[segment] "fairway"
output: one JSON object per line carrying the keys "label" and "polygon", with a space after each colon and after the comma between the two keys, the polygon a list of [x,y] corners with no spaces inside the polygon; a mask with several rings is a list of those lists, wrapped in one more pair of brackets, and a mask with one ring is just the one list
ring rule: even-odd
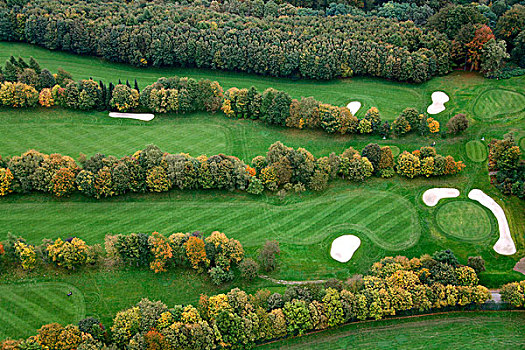
{"label": "fairway", "polygon": [[446,203],[438,208],[436,216],[436,221],[439,227],[447,234],[459,239],[467,241],[484,241],[490,236],[493,230],[489,216],[483,208],[473,202],[467,201],[456,201],[455,200]]}
{"label": "fairway", "polygon": [[478,119],[485,120],[489,120],[497,117],[501,117],[521,111],[525,108],[525,96],[521,93],[513,91],[501,89],[492,89],[484,92],[478,97],[474,105],[473,110]]}
{"label": "fairway", "polygon": [[[76,323],[81,319],[85,317],[85,307],[84,296],[78,289],[71,285],[63,283],[53,282],[45,283],[26,283],[20,284],[0,285],[0,338],[4,338],[8,336],[19,338],[27,337],[34,334],[35,330],[48,323],[57,322],[63,325],[70,323]],[[66,295],[70,292],[72,292],[71,296]]]}
{"label": "fairway", "polygon": [[79,113],[74,111],[69,111],[58,118],[52,116],[49,110],[38,111],[39,119],[31,121],[24,113],[8,113],[4,109],[0,114],[0,134],[10,134],[10,138],[0,138],[0,149],[3,155],[12,155],[21,154],[30,149],[34,149],[47,153],[60,153],[77,157],[80,151],[90,157],[96,153],[103,153],[120,157],[132,154],[139,149],[151,144],[155,144],[164,150],[174,153],[189,153],[193,155],[226,153],[232,154],[232,135],[227,127],[205,120],[196,121],[190,124],[183,121],[176,123],[171,122],[168,117],[162,116],[150,122],[116,120],[111,118],[104,112]]}
{"label": "fairway", "polygon": [[358,324],[352,324],[335,329],[301,337],[288,339],[278,342],[260,346],[256,349],[324,349],[328,350],[339,349],[470,349],[488,349],[492,350],[507,349],[518,349],[523,347],[524,341],[522,332],[525,326],[525,314],[522,310],[515,312],[491,312],[453,313],[449,315],[437,316],[424,316],[406,319],[366,322]]}
{"label": "fairway", "polygon": [[296,204],[276,206],[259,202],[233,199],[226,201],[206,201],[206,194],[196,200],[187,195],[180,198],[145,201],[127,201],[113,200],[95,203],[53,201],[38,203],[0,203],[0,208],[5,215],[0,218],[1,236],[8,234],[6,228],[34,242],[38,242],[43,238],[56,238],[74,234],[91,243],[102,243],[106,234],[111,233],[150,232],[157,231],[165,233],[220,230],[241,241],[246,246],[259,246],[270,236],[284,243],[307,245],[322,241],[325,237],[325,230],[346,225],[360,231],[379,247],[394,251],[405,249],[412,246],[418,241],[420,230],[417,214],[412,204],[400,196],[389,192],[360,190],[322,197]]}
{"label": "fairway", "polygon": [[480,141],[476,140],[472,140],[472,141],[467,142],[466,147],[467,156],[474,162],[483,162],[487,157],[487,149],[485,145]]}

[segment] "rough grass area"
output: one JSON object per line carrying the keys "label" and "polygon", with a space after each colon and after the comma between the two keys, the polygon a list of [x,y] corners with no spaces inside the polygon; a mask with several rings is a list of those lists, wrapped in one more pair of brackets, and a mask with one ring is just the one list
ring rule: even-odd
{"label": "rough grass area", "polygon": [[375,321],[348,325],[339,328],[301,337],[293,338],[257,347],[259,349],[346,349],[480,349],[516,349],[525,347],[525,339],[521,336],[525,323],[525,312],[521,311],[513,312],[482,312],[454,313],[446,315],[424,316],[398,320]]}
{"label": "rough grass area", "polygon": [[451,200],[438,208],[436,216],[436,221],[439,227],[447,234],[462,240],[469,241],[484,241],[490,236],[497,237],[497,229],[493,230],[488,214],[482,207],[475,203],[467,201],[461,201]]}
{"label": "rough grass area", "polygon": [[483,162],[487,157],[487,149],[485,145],[480,141],[476,140],[472,140],[472,141],[467,142],[466,147],[467,156],[474,162]]}
{"label": "rough grass area", "polygon": [[[85,307],[84,296],[78,289],[71,285],[63,283],[53,282],[47,282],[43,283],[28,283],[5,285],[0,285],[0,339],[7,337],[24,338],[34,334],[35,330],[48,323],[57,322],[62,324],[75,323],[85,317]],[[71,296],[66,295],[70,292],[72,292]]]}
{"label": "rough grass area", "polygon": [[472,110],[477,118],[483,120],[489,120],[500,116],[504,116],[518,112],[519,112],[525,109],[525,97],[522,93],[503,89],[494,89],[483,92],[477,99]]}

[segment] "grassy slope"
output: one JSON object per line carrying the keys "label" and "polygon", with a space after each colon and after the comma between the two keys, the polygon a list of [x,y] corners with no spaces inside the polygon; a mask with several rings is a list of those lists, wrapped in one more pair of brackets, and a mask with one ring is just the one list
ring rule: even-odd
{"label": "grassy slope", "polygon": [[[172,192],[160,195],[127,196],[98,202],[79,196],[68,199],[57,199],[42,195],[12,196],[0,200],[3,215],[0,219],[0,238],[10,231],[29,238],[34,244],[44,237],[77,235],[87,239],[89,243],[102,243],[104,234],[159,231],[164,232],[219,229],[241,240],[252,257],[265,239],[278,237],[282,242],[281,268],[274,277],[289,279],[344,278],[356,272],[364,273],[372,262],[386,255],[400,254],[414,256],[447,248],[453,249],[463,262],[471,255],[482,255],[487,261],[487,272],[481,276],[483,283],[496,286],[504,281],[522,278],[510,269],[525,250],[524,235],[515,234],[518,252],[514,257],[499,256],[491,248],[497,239],[497,233],[473,244],[446,234],[436,225],[435,212],[449,200],[441,201],[436,208],[427,208],[419,199],[424,190],[438,186],[459,187],[463,201],[471,188],[481,188],[505,207],[512,233],[525,232],[524,204],[514,198],[504,197],[488,183],[486,163],[473,163],[467,156],[464,144],[473,139],[500,137],[509,130],[525,135],[522,124],[523,112],[498,117],[489,123],[472,113],[482,92],[498,87],[517,91],[525,85],[525,78],[488,82],[477,75],[456,73],[419,85],[398,84],[369,78],[359,78],[326,82],[294,81],[213,71],[181,69],[139,69],[46,50],[22,44],[0,43],[0,61],[10,54],[36,57],[42,65],[55,71],[59,65],[67,69],[77,78],[93,77],[116,80],[137,77],[143,86],[159,77],[177,74],[219,80],[224,87],[254,85],[261,89],[270,86],[286,90],[296,97],[313,95],[320,100],[343,105],[359,94],[365,96],[365,108],[376,104],[384,116],[392,117],[407,106],[423,108],[430,102],[430,91],[445,90],[451,97],[447,110],[436,117],[443,123],[454,113],[467,112],[473,118],[471,128],[462,136],[444,139],[409,136],[401,139],[383,140],[376,137],[327,135],[321,132],[302,131],[266,126],[258,122],[229,120],[221,115],[161,116],[148,123],[107,118],[105,113],[58,110],[0,110],[0,133],[9,137],[0,138],[0,155],[14,155],[33,147],[45,152],[59,152],[74,156],[81,152],[91,155],[97,151],[120,156],[131,153],[149,143],[156,143],[168,152],[211,153],[230,153],[248,161],[254,156],[265,152],[270,144],[278,140],[295,147],[305,147],[318,156],[341,151],[350,146],[360,149],[369,142],[396,146],[402,150],[412,150],[435,140],[438,153],[452,155],[468,164],[464,175],[450,178],[405,180],[397,177],[389,180],[372,179],[364,184],[335,183],[324,193],[306,193],[301,196],[289,196],[283,203],[271,195],[259,199],[246,195],[221,192]],[[86,313],[100,316],[106,323],[119,310],[145,297],[164,300],[167,304],[195,302],[201,292],[211,293],[238,285],[250,290],[270,284],[261,281],[246,287],[239,281],[219,289],[211,287],[208,279],[183,272],[155,275],[147,271],[130,271],[118,272],[93,271],[59,275],[58,280],[75,286],[86,295]],[[332,238],[355,228],[363,243],[350,262],[342,265],[329,258],[328,252]],[[386,222],[397,212],[409,219],[419,219],[420,235],[404,235],[402,226]],[[376,226],[379,235],[390,239],[401,248],[405,238],[416,237],[417,243],[401,250],[384,250],[371,232]],[[357,200],[348,193],[362,190],[372,193],[390,193],[386,198],[401,198],[390,201],[380,198],[373,206],[366,202],[376,199],[366,195]],[[55,281],[58,277],[48,278],[36,273],[27,278],[33,281]],[[378,230],[375,223],[382,221],[390,229]],[[164,285],[170,281],[169,288],[157,288]]]}
{"label": "grassy slope", "polygon": [[524,342],[522,331],[525,324],[525,316],[523,311],[516,312],[490,312],[454,313],[448,315],[426,316],[400,320],[389,320],[347,325],[339,328],[302,337],[288,339],[275,343],[261,346],[257,349],[345,349],[353,348],[358,349],[487,349],[495,350],[500,349],[521,348]]}

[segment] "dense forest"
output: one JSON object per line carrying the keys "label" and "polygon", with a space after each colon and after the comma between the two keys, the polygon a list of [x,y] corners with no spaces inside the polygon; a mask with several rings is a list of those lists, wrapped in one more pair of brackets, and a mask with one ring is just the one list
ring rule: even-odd
{"label": "dense forest", "polygon": [[444,4],[440,2],[393,3],[377,4],[363,3],[323,4],[309,1],[278,4],[272,1],[252,0],[245,1],[176,3],[159,1],[148,2],[140,1],[130,3],[119,0],[102,1],[38,0],[27,3],[22,0],[0,1],[0,41],[24,41],[37,44],[47,48],[100,56],[111,61],[129,63],[139,66],[186,66],[241,71],[274,76],[321,79],[366,75],[413,82],[423,82],[436,75],[444,75],[457,66],[482,71],[487,75],[494,75],[502,66],[502,62],[510,57],[509,52],[523,64],[525,7],[518,4],[511,5],[499,0],[490,7],[485,5]]}

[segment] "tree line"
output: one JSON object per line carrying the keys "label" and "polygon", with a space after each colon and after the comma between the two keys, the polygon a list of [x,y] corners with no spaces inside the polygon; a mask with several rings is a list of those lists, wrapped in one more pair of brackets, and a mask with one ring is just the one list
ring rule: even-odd
{"label": "tree line", "polygon": [[279,244],[275,241],[267,241],[260,251],[257,261],[251,258],[245,259],[244,248],[239,241],[228,237],[223,233],[215,231],[208,235],[200,231],[184,233],[176,233],[166,236],[158,232],[150,234],[141,233],[106,235],[103,249],[100,244],[90,245],[78,237],[60,238],[53,240],[45,238],[40,245],[31,244],[23,238],[9,233],[6,240],[0,243],[0,273],[5,273],[20,268],[26,271],[31,271],[37,268],[51,266],[68,270],[77,270],[86,267],[96,267],[103,263],[112,266],[127,266],[141,268],[148,268],[156,273],[161,273],[180,267],[191,268],[200,273],[207,273],[214,284],[219,285],[233,280],[234,276],[233,267],[240,271],[246,281],[255,278],[261,269],[272,272],[277,266],[276,257],[280,253]]}
{"label": "tree line", "polygon": [[[469,264],[475,267],[461,265],[450,249],[410,259],[403,256],[387,257],[374,264],[366,276],[356,275],[346,281],[332,279],[321,285],[317,284],[289,286],[283,294],[262,289],[250,295],[236,287],[226,294],[202,295],[196,305],[177,305],[170,307],[159,301],[142,300],[135,305],[116,314],[110,327],[106,328],[97,318],[89,317],[79,321],[78,325],[62,325],[55,323],[42,326],[35,336],[19,340],[5,340],[2,345],[11,349],[75,349],[79,350],[100,349],[241,349],[284,337],[304,334],[311,331],[327,329],[347,323],[370,319],[377,320],[388,317],[445,311],[477,308],[491,298],[490,291],[479,283],[477,273],[483,265],[483,259],[476,257],[469,258]],[[502,297],[517,307],[523,306],[523,283],[512,283],[502,288]]]}
{"label": "tree line", "polygon": [[507,133],[502,140],[494,139],[488,144],[489,149],[488,162],[488,170],[492,173],[490,177],[491,181],[504,195],[514,195],[521,199],[525,199],[525,160],[519,147],[516,143],[512,133]]}
{"label": "tree line", "polygon": [[[21,56],[16,60],[12,55],[2,70],[0,66],[0,105],[11,107],[33,107],[39,104],[43,107],[59,106],[72,109],[88,110],[147,111],[157,113],[190,113],[199,111],[214,112],[221,109],[227,117],[258,120],[268,124],[300,129],[319,129],[331,134],[374,134],[386,137],[392,135],[400,136],[412,132],[417,132],[421,135],[432,135],[440,132],[440,122],[413,108],[407,108],[391,123],[382,120],[379,110],[372,106],[360,120],[345,107],[340,107],[320,102],[312,97],[293,99],[287,92],[269,88],[262,93],[254,87],[239,89],[235,87],[228,89],[225,94],[222,87],[218,82],[205,79],[197,80],[185,77],[162,77],[141,91],[136,80],[133,88],[129,82],[106,85],[103,81],[96,82],[91,79],[85,80],[73,81],[71,74],[60,68],[55,75],[45,69],[41,69],[37,61],[31,57],[28,65]],[[464,114],[459,114],[449,120],[446,126],[448,133],[454,134],[464,131],[468,126],[468,120]]]}
{"label": "tree line", "polygon": [[416,27],[413,23],[375,17],[351,16],[303,16],[280,14],[269,9],[264,17],[243,16],[225,12],[214,6],[185,5],[169,2],[159,4],[152,2],[140,4],[115,0],[107,2],[41,0],[17,6],[0,4],[0,41],[24,41],[52,49],[64,50],[83,55],[97,55],[114,62],[122,62],[140,66],[169,66],[198,67],[247,72],[282,77],[296,77],[318,79],[367,75],[412,82],[423,82],[436,75],[446,74],[451,70],[450,41],[446,36],[434,30]]}
{"label": "tree line", "polygon": [[59,154],[46,154],[33,150],[28,151],[19,156],[0,158],[0,197],[12,193],[27,193],[38,191],[61,197],[77,192],[97,199],[129,193],[164,192],[174,189],[186,190],[201,189],[220,189],[245,191],[252,194],[260,194],[266,189],[270,191],[288,191],[303,192],[308,189],[314,191],[324,190],[330,181],[341,178],[360,183],[371,176],[390,177],[396,172],[401,176],[412,178],[419,176],[441,176],[459,174],[466,166],[460,161],[455,161],[452,156],[441,156],[431,147],[426,146],[412,152],[403,152],[395,162],[390,147],[382,147],[374,143],[369,144],[360,152],[350,147],[339,155],[332,153],[328,156],[317,158],[304,148],[293,149],[278,141],[270,146],[265,156],[256,156],[249,165],[236,157],[220,154],[208,157],[204,155],[195,158],[185,153],[173,154],[164,152],[156,146],[151,145],[130,155],[119,158],[98,153],[88,158],[83,154],[79,159],[80,166],[73,158]]}

